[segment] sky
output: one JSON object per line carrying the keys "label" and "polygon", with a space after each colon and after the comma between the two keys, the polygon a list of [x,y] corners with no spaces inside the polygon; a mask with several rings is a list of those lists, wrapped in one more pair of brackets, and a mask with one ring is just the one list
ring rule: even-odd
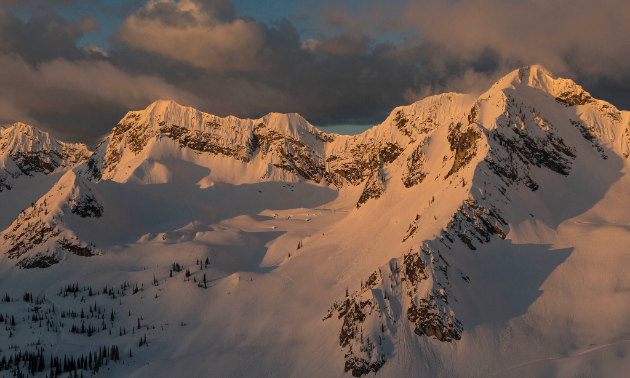
{"label": "sky", "polygon": [[322,130],[355,134],[383,121],[395,107],[409,104],[428,96],[445,92],[482,93],[505,74],[526,65],[541,64],[556,75],[575,80],[594,96],[610,102],[621,109],[630,110],[630,25],[624,17],[630,13],[630,0],[449,0],[277,0],[272,2],[239,0],[0,0],[0,124],[7,125],[19,121],[32,124],[63,140],[94,145],[130,110],[141,110],[157,99],[170,99],[215,115],[257,119],[270,112],[298,113]]}

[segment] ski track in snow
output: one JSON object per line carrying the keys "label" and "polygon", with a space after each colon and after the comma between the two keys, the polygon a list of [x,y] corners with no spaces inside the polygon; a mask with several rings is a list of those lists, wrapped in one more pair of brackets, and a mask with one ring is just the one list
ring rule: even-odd
{"label": "ski track in snow", "polygon": [[596,351],[613,346],[623,344],[630,342],[630,339],[626,340],[622,340],[598,346],[578,353],[573,355],[567,356],[553,357],[540,359],[524,362],[492,374],[489,378],[500,377],[506,377],[509,372],[522,367],[529,365],[535,364],[540,362],[565,360],[577,358]]}

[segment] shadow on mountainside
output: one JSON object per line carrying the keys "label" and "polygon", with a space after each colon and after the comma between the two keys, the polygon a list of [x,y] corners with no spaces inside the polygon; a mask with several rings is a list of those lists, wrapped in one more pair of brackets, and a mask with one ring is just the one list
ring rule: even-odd
{"label": "shadow on mountainside", "polygon": [[238,235],[242,240],[242,244],[238,245],[209,245],[209,255],[213,266],[217,266],[228,275],[234,272],[251,272],[266,273],[274,270],[279,265],[274,265],[263,267],[260,266],[267,253],[268,249],[267,244],[286,233],[285,231],[253,232],[238,231]]}
{"label": "shadow on mountainside", "polygon": [[[555,232],[561,224],[588,212],[607,197],[611,188],[623,178],[626,162],[620,155],[606,147],[606,160],[600,153],[569,120],[579,118],[579,109],[574,107],[561,112],[547,112],[543,110],[557,105],[551,96],[537,96],[533,94],[527,97],[536,100],[531,103],[555,127],[567,146],[574,148],[575,158],[571,160],[571,168],[567,176],[553,171],[553,161],[543,162],[543,166],[529,165],[531,176],[539,186],[534,192],[523,185],[510,185],[498,182],[507,189],[506,196],[495,202],[511,229],[517,232],[517,240],[522,240],[523,244],[516,244],[510,239],[504,241],[494,237],[491,243],[476,246],[478,250],[459,254],[456,258],[462,265],[465,274],[470,274],[471,284],[456,284],[465,293],[466,301],[474,309],[466,320],[460,319],[468,329],[483,323],[500,323],[525,314],[543,292],[540,288],[554,270],[570,256],[574,248],[554,249],[552,245],[543,243],[553,242]],[[480,172],[476,176],[477,185],[484,185],[488,177]],[[491,175],[489,183],[496,177]],[[534,92],[534,89],[521,89]]]}
{"label": "shadow on mountainside", "polygon": [[[266,182],[237,185],[212,181],[207,187],[198,183],[203,179],[206,183],[211,172],[208,168],[184,161],[171,161],[164,159],[159,162],[174,173],[169,183],[143,184],[133,180],[123,183],[105,180],[93,184],[95,194],[104,207],[104,217],[99,219],[72,219],[68,226],[83,240],[94,243],[101,248],[119,246],[123,247],[136,242],[145,243],[158,241],[162,244],[193,243],[202,245],[217,259],[216,263],[226,272],[243,271],[265,272],[273,270],[276,266],[260,268],[268,247],[264,246],[284,233],[278,231],[246,232],[230,226],[216,226],[220,222],[242,216],[248,216],[256,223],[274,218],[258,215],[265,210],[280,210],[317,207],[333,201],[339,194],[336,190],[307,183]],[[225,238],[232,238],[228,243]]]}
{"label": "shadow on mountainside", "polygon": [[[531,105],[540,110],[542,115],[555,127],[566,145],[575,149],[575,158],[571,160],[571,167],[567,176],[554,172],[550,167],[529,165],[533,179],[540,185],[536,191],[532,191],[521,185],[517,192],[509,189],[511,202],[509,214],[505,214],[511,224],[517,224],[530,218],[530,213],[553,229],[557,229],[559,224],[586,212],[604,198],[609,190],[624,174],[625,159],[604,145],[606,159],[602,158],[601,154],[570,120],[580,120],[580,109],[576,107],[565,108],[561,111],[543,111],[557,105],[555,98],[547,94],[535,96],[541,91],[531,88],[522,88],[518,91],[531,92]],[[543,164],[554,166],[553,162]],[[513,93],[510,89],[505,93]]]}
{"label": "shadow on mountainside", "polygon": [[460,285],[466,298],[466,302],[471,307],[463,309],[466,315],[460,319],[469,330],[478,325],[488,323],[494,323],[499,324],[527,313],[528,309],[543,293],[540,288],[552,272],[568,258],[573,251],[573,248],[553,249],[551,245],[545,244],[514,244],[509,240],[500,242],[490,243],[479,250],[474,263],[469,266],[471,272],[475,272],[470,277],[470,285]]}

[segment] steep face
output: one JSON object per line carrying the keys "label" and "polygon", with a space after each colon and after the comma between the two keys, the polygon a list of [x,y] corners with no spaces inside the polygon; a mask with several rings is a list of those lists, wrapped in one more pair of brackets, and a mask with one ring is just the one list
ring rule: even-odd
{"label": "steep face", "polygon": [[[467,319],[459,314],[476,305],[456,294],[466,291],[470,281],[462,255],[467,255],[489,243],[501,243],[510,237],[510,229],[523,218],[521,204],[514,204],[514,198],[521,198],[524,191],[541,203],[546,200],[538,195],[540,187],[548,193],[550,175],[558,181],[571,175],[579,159],[605,165],[609,155],[627,158],[627,111],[613,117],[601,109],[608,109],[570,80],[556,78],[541,67],[534,66],[512,72],[467,107],[462,114],[452,114],[452,121],[428,130],[426,139],[410,143],[397,162],[371,176],[362,197],[378,198],[369,210],[375,216],[408,214],[409,223],[400,233],[399,246],[395,241],[387,244],[403,256],[392,260],[356,285],[361,288],[350,292],[347,298],[336,301],[325,319],[338,318],[339,343],[345,354],[345,368],[356,376],[378,371],[399,351],[395,351],[399,335],[410,329],[420,338],[433,338],[443,342],[455,342],[466,335]],[[396,116],[397,128],[405,130],[408,123]],[[373,217],[357,228],[367,228]]]}
{"label": "steep face", "polygon": [[49,174],[57,170],[63,170],[72,168],[87,160],[91,153],[87,147],[83,144],[64,143],[53,138],[47,133],[41,131],[34,127],[19,122],[6,129],[0,130],[0,192],[11,187],[11,178],[16,178],[24,175],[31,176],[38,173]]}
{"label": "steep face", "polygon": [[98,249],[91,244],[79,240],[73,232],[66,227],[67,217],[93,218],[101,218],[104,210],[91,189],[89,181],[69,170],[47,194],[21,213],[8,229],[2,233],[2,246],[8,258],[17,260],[17,265],[21,268],[45,268],[58,263],[66,253],[71,253],[81,256],[92,256],[98,253]]}
{"label": "steep face", "polygon": [[595,99],[579,85],[570,79],[559,78],[540,66],[535,65],[521,68],[507,75],[499,81],[487,92],[480,98],[487,98],[498,91],[506,91],[505,96],[513,95],[520,92],[543,93],[554,98],[558,104],[562,105],[566,108],[564,112],[559,108],[555,108],[555,113],[562,114],[569,114],[571,119],[575,121],[574,125],[578,128],[585,127],[592,135],[597,136],[600,145],[614,145],[614,149],[626,157],[630,154],[628,146],[630,135],[630,129],[628,125],[630,121],[630,111],[621,111],[606,101]]}

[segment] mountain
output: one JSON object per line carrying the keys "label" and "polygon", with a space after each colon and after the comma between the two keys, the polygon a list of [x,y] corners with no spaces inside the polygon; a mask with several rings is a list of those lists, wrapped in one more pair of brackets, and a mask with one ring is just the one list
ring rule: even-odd
{"label": "mountain", "polygon": [[[90,245],[83,245],[72,232],[64,228],[61,224],[63,217],[74,216],[85,218],[100,218],[103,214],[103,208],[94,195],[87,181],[79,177],[74,172],[70,171],[63,176],[47,194],[21,213],[3,235],[3,240],[7,250],[7,256],[11,259],[19,259],[17,266],[24,268],[45,268],[59,262],[61,252],[70,252],[80,256],[94,256],[98,251]],[[35,249],[36,253],[28,253]]]}
{"label": "mountain", "polygon": [[4,229],[11,223],[20,212],[47,192],[64,173],[86,161],[91,154],[91,152],[86,145],[78,143],[67,143],[57,140],[48,134],[34,127],[21,123],[15,123],[9,127],[0,129],[0,228]]}
{"label": "mountain", "polygon": [[[144,110],[129,112],[87,160],[63,174],[1,234],[0,284],[8,289],[0,313],[18,320],[15,325],[7,324],[7,337],[0,344],[3,351],[15,344],[28,351],[41,343],[49,354],[87,360],[88,351],[100,351],[101,376],[430,376],[434,377],[621,376],[630,363],[628,287],[629,197],[630,114],[595,98],[572,80],[558,78],[540,66],[528,66],[508,74],[480,96],[446,93],[395,109],[383,123],[355,137],[323,133],[296,114],[273,113],[259,119],[221,118],[167,101],[157,101]],[[124,352],[115,358],[102,350],[103,345]],[[15,365],[0,362],[0,369],[15,370]],[[78,369],[97,371],[95,362]]]}
{"label": "mountain", "polygon": [[15,123],[11,127],[0,130],[0,160],[2,172],[0,176],[0,191],[11,190],[10,180],[22,176],[32,176],[37,173],[49,174],[59,170],[71,168],[86,160],[90,154],[89,149],[83,144],[66,143],[59,141],[34,127],[21,123]]}
{"label": "mountain", "polygon": [[384,123],[356,137],[322,133],[297,114],[283,114],[273,113],[256,120],[218,117],[179,105],[172,101],[156,101],[143,111],[129,112],[100,146],[88,162],[84,174],[94,180],[107,179],[119,182],[132,181],[152,183],[165,181],[164,172],[158,173],[150,161],[158,159],[166,153],[171,155],[174,149],[178,160],[206,161],[218,171],[228,165],[241,170],[238,174],[217,172],[216,176],[223,181],[234,183],[268,181],[297,181],[304,179],[340,188],[346,185],[356,186],[375,174],[376,170],[394,161],[406,146],[435,127],[441,119],[450,117],[449,112],[457,112],[464,95],[446,94],[406,107],[397,108]]}

